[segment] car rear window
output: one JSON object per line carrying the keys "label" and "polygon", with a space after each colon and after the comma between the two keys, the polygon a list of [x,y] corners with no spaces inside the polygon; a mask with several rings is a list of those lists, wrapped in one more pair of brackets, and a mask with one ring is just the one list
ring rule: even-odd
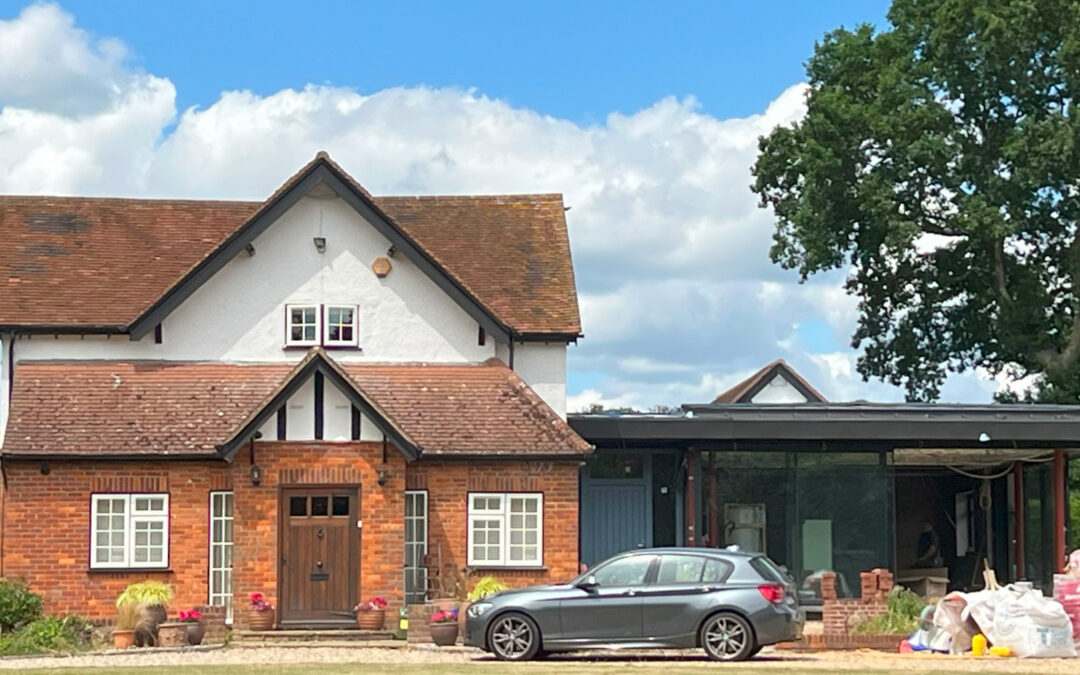
{"label": "car rear window", "polygon": [[706,562],[702,576],[702,583],[723,583],[728,578],[733,568],[730,562],[715,558],[709,558]]}
{"label": "car rear window", "polygon": [[786,583],[787,581],[783,573],[769,558],[761,556],[753,558],[749,561],[750,566],[756,571],[761,578],[769,582]]}

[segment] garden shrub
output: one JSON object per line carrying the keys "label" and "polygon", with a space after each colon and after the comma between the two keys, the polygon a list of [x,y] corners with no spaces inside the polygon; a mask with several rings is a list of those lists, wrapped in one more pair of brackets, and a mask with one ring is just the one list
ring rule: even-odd
{"label": "garden shrub", "polygon": [[0,655],[36,654],[62,652],[73,652],[87,649],[90,644],[91,626],[87,620],[76,616],[67,616],[62,618],[50,617],[39,618],[23,626],[12,633],[0,636]]}
{"label": "garden shrub", "polygon": [[29,589],[26,584],[19,581],[4,579],[0,579],[0,635],[9,633],[42,617],[42,597]]}
{"label": "garden shrub", "polygon": [[889,594],[887,598],[887,613],[857,622],[852,629],[855,634],[910,634],[918,627],[920,615],[926,604],[920,596],[910,590],[899,587],[895,587]]}

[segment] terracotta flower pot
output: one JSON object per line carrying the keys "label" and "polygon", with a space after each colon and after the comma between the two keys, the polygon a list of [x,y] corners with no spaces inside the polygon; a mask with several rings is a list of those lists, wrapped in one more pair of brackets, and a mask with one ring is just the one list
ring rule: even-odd
{"label": "terracotta flower pot", "polygon": [[273,609],[264,611],[249,611],[249,628],[253,631],[268,631],[273,629],[275,621],[275,612]]}
{"label": "terracotta flower pot", "polygon": [[385,610],[365,610],[356,612],[356,619],[358,628],[362,630],[377,631],[383,629],[385,618]]}
{"label": "terracotta flower pot", "polygon": [[164,647],[180,647],[187,644],[187,624],[178,622],[166,622],[158,625],[158,634],[157,639],[153,646]]}
{"label": "terracotta flower pot", "polygon": [[113,631],[114,643],[114,647],[117,649],[127,649],[134,646],[135,638],[135,630],[117,630],[119,629]]}
{"label": "terracotta flower pot", "polygon": [[430,623],[429,626],[433,643],[438,646],[451,646],[455,644],[457,640],[459,629],[458,624],[455,620],[450,622]]}
{"label": "terracotta flower pot", "polygon": [[203,640],[205,635],[206,627],[204,623],[200,621],[201,622],[188,623],[186,627],[186,632],[187,644],[192,645],[200,645]]}

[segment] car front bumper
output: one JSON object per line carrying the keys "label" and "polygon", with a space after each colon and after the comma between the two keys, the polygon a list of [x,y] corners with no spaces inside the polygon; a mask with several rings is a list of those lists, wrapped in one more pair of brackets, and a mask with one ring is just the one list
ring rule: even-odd
{"label": "car front bumper", "polygon": [[466,617],[465,632],[463,638],[463,645],[486,650],[486,634],[488,629],[491,611],[490,611],[479,617]]}

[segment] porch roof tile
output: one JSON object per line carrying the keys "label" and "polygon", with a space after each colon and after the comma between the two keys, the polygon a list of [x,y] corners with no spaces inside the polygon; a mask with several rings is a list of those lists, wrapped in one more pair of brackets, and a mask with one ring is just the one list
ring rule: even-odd
{"label": "porch roof tile", "polygon": [[[4,456],[102,456],[213,456],[235,430],[282,387],[295,369],[295,364],[253,364],[133,362],[22,362],[16,368],[10,419],[3,450]],[[500,361],[492,359],[483,364],[339,365],[359,393],[386,414],[389,421],[414,441],[423,456],[581,456],[592,449],[530,387]]]}

